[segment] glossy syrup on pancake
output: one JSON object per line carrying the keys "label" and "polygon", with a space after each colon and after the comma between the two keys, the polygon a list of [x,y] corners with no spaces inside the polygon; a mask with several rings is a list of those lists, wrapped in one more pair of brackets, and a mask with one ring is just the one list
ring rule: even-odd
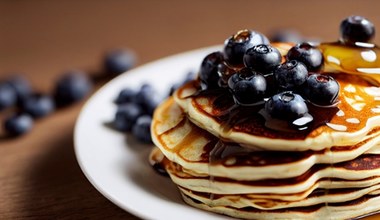
{"label": "glossy syrup on pancake", "polygon": [[[380,62],[376,57],[379,51],[376,46],[370,49],[344,46],[339,43],[321,44],[320,48],[323,51],[327,68],[332,67],[327,74],[331,75],[340,83],[341,89],[339,94],[340,102],[336,107],[325,108],[309,104],[309,110],[314,120],[302,127],[288,127],[284,128],[284,124],[278,123],[279,129],[266,126],[268,119],[258,112],[263,109],[263,105],[245,106],[237,105],[227,89],[202,90],[196,81],[189,83],[189,87],[195,85],[199,90],[187,98],[192,98],[198,111],[208,115],[219,122],[225,131],[233,129],[251,134],[272,138],[291,139],[303,139],[309,136],[314,136],[331,130],[346,132],[354,132],[366,126],[367,120],[380,114],[380,89],[374,85],[380,82],[375,74],[379,71]],[[226,166],[248,165],[250,163],[255,166],[259,166],[261,160],[251,158],[251,151],[228,141],[217,137],[208,143],[202,156],[203,159],[209,162],[209,170],[213,169],[214,165],[222,163]],[[379,155],[367,155],[348,162],[334,164],[332,159],[331,163],[316,165],[304,174],[294,178],[271,180],[266,179],[257,181],[239,182],[242,184],[262,186],[276,186],[291,184],[307,179],[315,172],[327,167],[336,168],[342,167],[352,170],[372,170],[379,166]],[[255,154],[261,155],[265,158],[271,158],[267,155],[273,156],[273,160],[264,161],[263,165],[274,163],[278,160],[285,164],[288,160],[297,160],[296,154],[301,152],[288,152],[291,156],[287,157],[283,152],[263,151]],[[361,62],[347,61],[343,55],[346,50],[351,54],[358,54],[368,60],[373,59],[375,53],[374,66]],[[208,99],[212,104],[212,113],[205,111],[208,106],[203,106],[201,101],[197,103],[197,99]],[[315,190],[313,194],[332,194],[343,191],[335,190],[330,193],[329,189]],[[232,181],[226,178],[209,176],[210,183],[220,181]],[[330,152],[348,148],[346,147],[335,146],[324,150]],[[217,198],[218,194],[208,193],[210,201]],[[156,159],[155,164],[163,164],[165,160]],[[354,201],[342,203],[343,204],[360,203],[359,199]],[[304,212],[315,207],[301,207]],[[298,155],[302,158],[310,151],[306,151]],[[335,206],[327,203],[317,206]],[[191,141],[189,137],[179,143]],[[334,178],[326,177],[325,179],[331,180]],[[372,196],[365,196],[361,199],[368,198]],[[209,206],[214,207],[211,201]],[[180,88],[179,93],[185,87]],[[162,166],[156,166],[162,170]]]}
{"label": "glossy syrup on pancake", "polygon": [[[278,123],[279,129],[267,128],[265,119],[260,113],[264,105],[246,106],[240,106],[235,103],[228,90],[223,89],[199,91],[187,98],[193,99],[193,105],[196,109],[204,114],[208,115],[218,122],[225,130],[233,129],[244,133],[271,138],[290,139],[303,139],[309,136],[316,136],[324,132],[331,130],[353,132],[361,129],[365,127],[368,120],[369,119],[380,115],[380,88],[374,87],[371,83],[361,76],[348,74],[340,72],[338,73],[327,73],[336,79],[341,84],[341,90],[339,95],[340,101],[336,107],[319,107],[312,104],[308,105],[310,113],[313,117],[313,121],[305,127],[299,128],[292,126],[284,130],[284,123],[288,124],[285,120],[282,124]],[[194,86],[195,81],[179,89],[180,97],[182,91]],[[202,99],[208,99],[207,104],[211,103],[212,107],[211,113],[204,110],[210,107],[205,105]]]}

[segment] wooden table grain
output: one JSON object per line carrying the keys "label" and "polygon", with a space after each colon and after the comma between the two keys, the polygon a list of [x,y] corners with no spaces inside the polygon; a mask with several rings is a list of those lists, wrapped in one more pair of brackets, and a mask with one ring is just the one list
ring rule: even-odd
{"label": "wooden table grain", "polygon": [[[224,39],[240,29],[251,28],[267,34],[278,28],[291,28],[297,30],[304,36],[325,41],[337,40],[339,23],[344,17],[355,14],[362,15],[369,18],[380,28],[380,17],[378,13],[380,2],[374,0],[352,1],[324,1],[308,2],[299,0],[285,1],[235,1],[197,0],[182,2],[173,0],[157,1],[119,0],[101,1],[82,0],[78,1],[41,1],[5,1],[0,1],[0,80],[5,79],[16,72],[21,73],[29,79],[36,91],[51,93],[55,81],[65,71],[71,69],[81,69],[87,71],[89,75],[102,71],[102,60],[105,50],[126,47],[134,50],[139,58],[138,65],[166,56],[188,50],[223,43]],[[105,198],[89,183],[78,166],[73,149],[73,130],[76,120],[84,101],[70,107],[58,110],[54,114],[37,121],[32,131],[24,136],[14,139],[4,138],[1,129],[0,146],[0,219],[106,219],[138,219],[110,202]],[[96,89],[106,82],[97,82]],[[4,119],[6,112],[1,112],[0,119]],[[373,216],[366,219],[375,219],[380,217]],[[377,35],[376,42],[380,42]]]}

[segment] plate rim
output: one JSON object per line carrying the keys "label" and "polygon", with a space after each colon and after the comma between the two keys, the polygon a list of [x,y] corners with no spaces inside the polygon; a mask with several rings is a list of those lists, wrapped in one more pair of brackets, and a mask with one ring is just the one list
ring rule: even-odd
{"label": "plate rim", "polygon": [[[146,69],[149,69],[157,65],[160,65],[161,63],[172,62],[177,59],[184,59],[184,58],[202,54],[206,55],[208,53],[215,51],[221,50],[221,45],[214,45],[212,46],[204,47],[183,52],[171,55],[149,62],[127,71],[119,75],[107,82],[94,92],[83,105],[77,118],[75,123],[73,136],[74,142],[74,151],[77,162],[82,172],[91,184],[97,191],[111,202],[131,214],[140,218],[149,219],[153,218],[152,214],[147,214],[144,212],[139,211],[135,209],[128,204],[125,204],[116,199],[102,187],[98,183],[87,168],[85,163],[82,159],[79,151],[80,145],[81,126],[85,117],[84,115],[89,107],[106,91],[111,89],[112,85],[126,77],[128,78],[133,76]],[[210,215],[206,217],[210,219],[214,216]],[[223,216],[218,215],[217,218],[223,218]],[[202,60],[199,60],[199,65]],[[200,68],[197,65],[195,68]],[[207,215],[211,213],[206,212]],[[194,207],[189,206],[190,208]]]}

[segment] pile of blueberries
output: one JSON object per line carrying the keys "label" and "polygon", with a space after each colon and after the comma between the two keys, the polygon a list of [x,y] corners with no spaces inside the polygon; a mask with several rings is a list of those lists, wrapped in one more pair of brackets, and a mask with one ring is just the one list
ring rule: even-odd
{"label": "pile of blueberries", "polygon": [[226,89],[230,91],[236,103],[245,106],[250,106],[264,104],[264,108],[272,117],[282,119],[288,121],[293,121],[304,116],[308,111],[307,102],[320,106],[332,106],[336,103],[339,90],[339,85],[335,79],[328,75],[319,73],[323,65],[323,57],[321,51],[309,43],[300,43],[291,48],[285,57],[285,62],[283,62],[283,58],[279,51],[274,47],[270,45],[269,40],[261,33],[250,30],[243,30],[226,40],[223,52],[214,52],[205,57],[202,63],[199,75],[202,89]]}
{"label": "pile of blueberries", "polygon": [[[55,84],[52,94],[44,94],[33,90],[29,81],[20,74],[11,77],[0,83],[0,111],[7,110],[9,114],[5,118],[3,125],[5,132],[10,136],[18,136],[26,133],[31,130],[34,124],[35,120],[42,118],[52,113],[55,109],[68,106],[76,102],[81,100],[88,95],[92,88],[94,82],[87,73],[76,70],[72,70],[62,74]],[[105,75],[117,75],[133,67],[135,60],[135,56],[133,52],[129,50],[115,50],[108,52],[105,56],[104,63],[105,69],[104,71]]]}
{"label": "pile of blueberries", "polygon": [[[113,128],[119,131],[131,133],[136,139],[143,143],[152,143],[150,128],[152,120],[152,117],[154,110],[163,99],[167,97],[166,95],[162,96],[155,90],[151,84],[143,83],[139,89],[135,90],[129,87],[124,88],[120,91],[115,100],[115,104],[118,106],[112,124]],[[179,87],[189,81],[194,79],[195,75],[193,71],[190,71],[183,80],[171,86],[168,96],[170,95]]]}
{"label": "pile of blueberries", "polygon": [[[242,30],[226,40],[224,46],[224,50],[212,53],[205,57],[201,65],[199,76],[202,89],[225,89],[229,91],[238,105],[246,106],[263,105],[265,110],[271,117],[291,122],[303,117],[308,113],[310,104],[319,107],[335,107],[338,101],[339,85],[334,78],[325,73],[320,73],[323,66],[323,56],[320,50],[310,43],[298,43],[287,52],[286,57],[282,57],[279,51],[271,45],[267,37],[260,33],[250,30]],[[373,24],[361,16],[352,16],[344,20],[341,24],[341,41],[348,44],[353,42],[362,41],[366,42],[374,36]]]}

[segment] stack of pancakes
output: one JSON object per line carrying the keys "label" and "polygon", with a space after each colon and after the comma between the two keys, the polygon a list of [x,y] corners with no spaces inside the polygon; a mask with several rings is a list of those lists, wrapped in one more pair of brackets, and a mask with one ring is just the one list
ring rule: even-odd
{"label": "stack of pancakes", "polygon": [[201,91],[197,81],[190,82],[179,89],[155,110],[152,125],[152,135],[156,148],[152,151],[151,160],[162,165],[172,180],[178,187],[185,202],[195,207],[239,218],[252,219],[349,219],[380,211],[380,88],[374,86],[359,76],[335,72],[334,77],[340,84],[339,103],[336,108],[312,109],[315,122],[306,130],[284,131],[269,129],[265,124],[264,118],[259,114],[261,106],[237,106],[228,92],[218,91]]}

